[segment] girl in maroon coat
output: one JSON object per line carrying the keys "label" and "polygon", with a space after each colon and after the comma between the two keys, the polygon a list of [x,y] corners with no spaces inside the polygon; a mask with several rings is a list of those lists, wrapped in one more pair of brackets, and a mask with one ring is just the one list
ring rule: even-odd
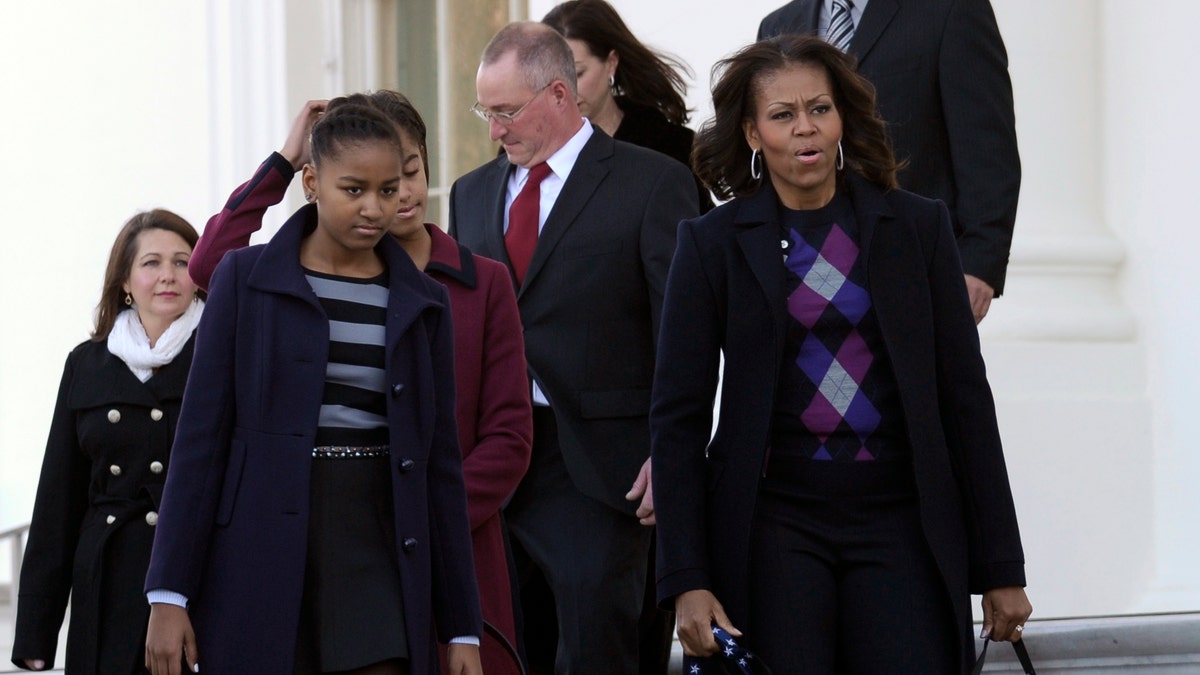
{"label": "girl in maroon coat", "polygon": [[[480,649],[484,668],[488,674],[515,675],[521,672],[516,650],[514,616],[500,509],[522,478],[529,463],[532,433],[529,393],[520,320],[511,278],[502,264],[473,254],[437,227],[425,222],[428,192],[428,161],[425,124],[419,113],[402,94],[382,89],[369,95],[369,101],[398,126],[404,149],[400,204],[391,232],[419,268],[448,288],[455,330],[454,347],[457,398],[456,411],[477,576],[486,630]],[[281,150],[264,161],[251,180],[234,191],[224,209],[210,219],[188,267],[196,284],[206,288],[216,266],[226,252],[247,246],[252,233],[260,229],[266,208],[281,202],[294,173],[310,160],[309,137],[312,126],[325,109],[325,101],[309,101],[299,113]]]}

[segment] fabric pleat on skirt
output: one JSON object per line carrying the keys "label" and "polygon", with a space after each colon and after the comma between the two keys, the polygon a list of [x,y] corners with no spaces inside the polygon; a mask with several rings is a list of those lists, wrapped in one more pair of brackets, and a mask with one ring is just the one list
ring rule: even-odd
{"label": "fabric pleat on skirt", "polygon": [[305,578],[296,653],[296,674],[344,671],[392,659],[409,657],[397,553],[389,456],[313,459]]}

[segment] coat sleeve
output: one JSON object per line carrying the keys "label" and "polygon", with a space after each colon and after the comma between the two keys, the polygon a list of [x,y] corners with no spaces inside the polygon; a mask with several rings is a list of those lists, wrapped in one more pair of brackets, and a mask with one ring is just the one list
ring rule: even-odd
{"label": "coat sleeve", "polygon": [[530,393],[519,312],[512,284],[505,269],[497,264],[477,264],[486,298],[484,325],[482,367],[479,376],[479,407],[476,413],[476,442],[473,450],[462,461],[472,531],[494,517],[519,484],[529,466],[533,433]]}
{"label": "coat sleeve", "polygon": [[678,242],[667,285],[650,414],[653,470],[652,474],[657,524],[657,600],[665,609],[673,609],[673,597],[688,590],[712,589],[709,570],[707,530],[706,451],[711,434],[714,402],[717,388],[722,329],[716,292],[703,267],[690,222],[683,222],[678,229]]}
{"label": "coat sleeve", "polygon": [[968,582],[972,593],[980,593],[997,587],[1025,585],[1024,558],[991,390],[988,384],[977,332],[962,275],[949,214],[944,205],[938,202],[940,218],[929,270],[936,348],[937,383],[940,413],[952,464],[964,504],[968,546]]}
{"label": "coat sleeve", "polygon": [[991,5],[987,0],[963,0],[952,3],[945,26],[939,56],[940,88],[956,191],[954,220],[959,230],[958,241],[964,272],[983,279],[1000,295],[1003,290],[1015,222],[1021,175],[1021,168],[1016,138],[1014,104],[1006,52]]}
{"label": "coat sleeve", "polygon": [[13,655],[13,663],[23,667],[23,659],[43,659],[49,668],[53,668],[59,634],[72,584],[72,571],[81,526],[88,502],[90,462],[79,446],[74,413],[68,405],[69,395],[75,376],[76,353],[68,358],[63,372],[45,452],[21,571]]}
{"label": "coat sleeve", "polygon": [[[430,346],[436,382],[436,415],[427,469],[429,527],[431,535],[432,594],[438,638],[442,643],[461,636],[483,637],[483,623],[474,568],[462,467],[455,417],[455,393],[453,371],[453,328],[449,309],[438,313],[439,318],[430,333]],[[447,292],[441,287],[443,306],[450,307]]]}
{"label": "coat sleeve", "polygon": [[214,274],[212,288],[196,335],[195,350],[173,446],[145,588],[170,590],[191,598],[197,597],[228,460],[235,417],[235,345],[238,305],[237,256],[229,256],[222,261]]}
{"label": "coat sleeve", "polygon": [[248,246],[252,234],[261,229],[263,216],[268,208],[281,202],[295,171],[291,163],[276,151],[259,166],[252,178],[234,191],[222,210],[209,219],[188,263],[189,274],[194,282],[203,289],[207,290],[217,266],[227,252]]}
{"label": "coat sleeve", "polygon": [[667,278],[676,244],[676,229],[681,221],[697,216],[699,211],[694,180],[688,167],[673,161],[665,166],[648,198],[642,218],[640,245],[642,267],[650,297],[651,317],[654,339],[657,343]]}

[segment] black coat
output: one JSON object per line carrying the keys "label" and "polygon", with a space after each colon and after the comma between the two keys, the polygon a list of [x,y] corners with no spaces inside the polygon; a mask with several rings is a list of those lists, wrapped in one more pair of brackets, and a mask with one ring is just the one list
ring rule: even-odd
{"label": "black coat", "polygon": [[86,341],[71,352],[64,368],[44,459],[21,574],[13,661],[19,665],[25,659],[42,659],[52,666],[69,593],[72,607],[66,657],[67,672],[122,674],[141,672],[149,607],[141,588],[149,560],[168,459],[193,350],[194,336],[172,362],[160,368],[150,380],[143,384],[120,359],[109,352],[104,342]]}
{"label": "black coat", "polygon": [[[623,118],[612,138],[660,152],[678,161],[691,168],[691,153],[694,142],[695,132],[686,126],[671,123],[658,109],[633,103],[622,97],[616,97],[616,101],[623,113]],[[706,213],[714,207],[711,194],[703,185],[699,178],[693,175],[697,188],[699,209],[701,214]]]}
{"label": "black coat", "polygon": [[[735,625],[747,625],[750,612],[747,566],[752,518],[763,468],[788,322],[784,296],[777,195],[768,180],[755,195],[720,206],[705,216],[681,224],[666,294],[651,413],[654,494],[658,529],[658,597],[668,608],[677,594],[696,589],[712,589]],[[946,206],[900,190],[887,193],[859,178],[849,183],[873,307],[893,367],[911,447],[922,526],[956,613],[964,667],[973,655],[969,594],[1024,583],[1023,554],[991,395]],[[720,357],[724,357],[719,426],[709,441]]]}

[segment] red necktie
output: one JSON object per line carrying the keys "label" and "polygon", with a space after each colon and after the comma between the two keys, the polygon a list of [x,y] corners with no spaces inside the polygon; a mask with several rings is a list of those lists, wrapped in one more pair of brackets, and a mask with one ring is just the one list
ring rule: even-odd
{"label": "red necktie", "polygon": [[510,206],[508,231],[505,236],[505,245],[518,285],[523,284],[538,238],[540,203],[540,183],[552,172],[547,163],[543,162],[530,168],[529,174],[521,191]]}

